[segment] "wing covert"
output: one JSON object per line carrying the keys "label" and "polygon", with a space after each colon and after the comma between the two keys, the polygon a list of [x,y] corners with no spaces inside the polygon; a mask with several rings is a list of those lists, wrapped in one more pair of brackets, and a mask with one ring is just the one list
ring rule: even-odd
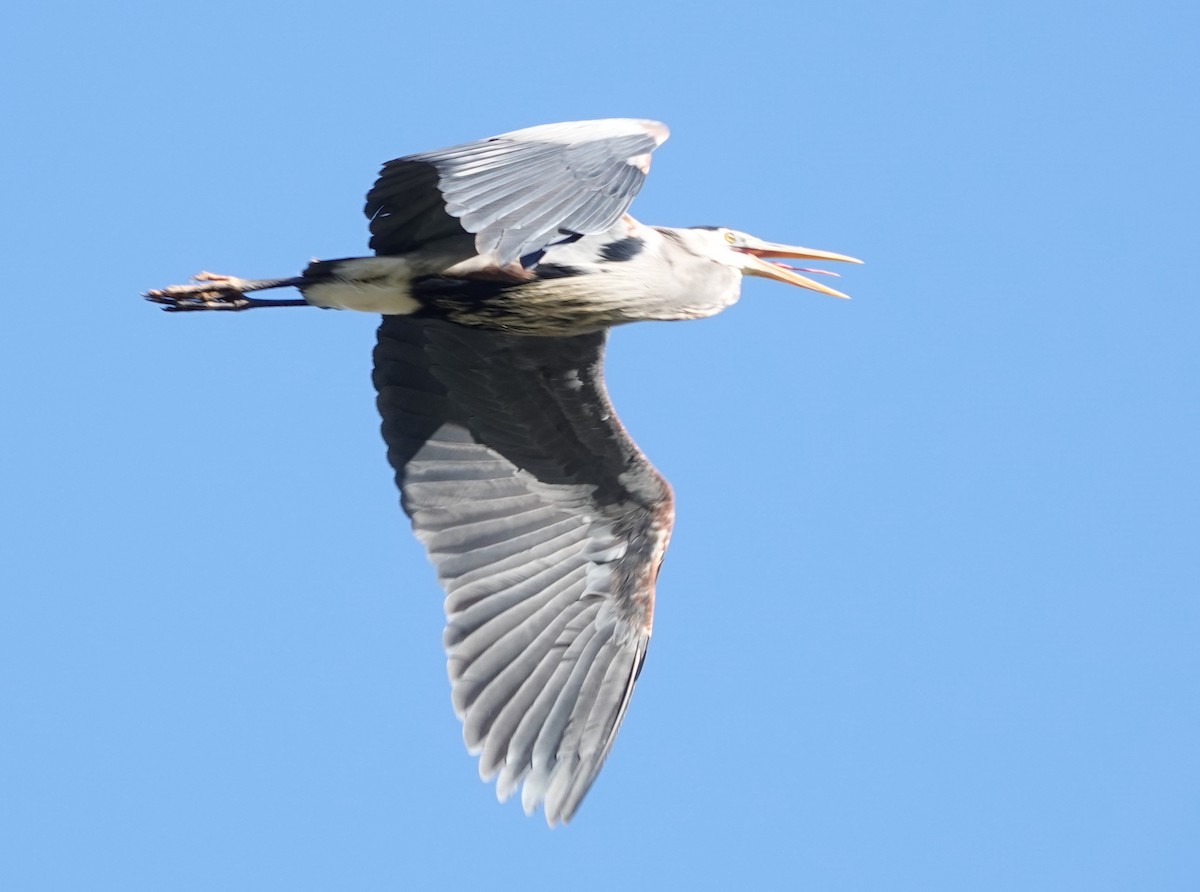
{"label": "wing covert", "polygon": [[617,422],[601,379],[605,333],[559,338],[522,336],[467,328],[441,321],[389,316],[379,328],[374,374],[385,437],[404,505],[445,589],[447,624],[444,635],[455,710],[462,720],[467,748],[480,755],[480,776],[497,779],[497,795],[504,800],[522,785],[522,804],[529,813],[542,801],[549,824],[569,820],[600,769],[626,709],[651,633],[654,584],[673,520],[671,491]]}

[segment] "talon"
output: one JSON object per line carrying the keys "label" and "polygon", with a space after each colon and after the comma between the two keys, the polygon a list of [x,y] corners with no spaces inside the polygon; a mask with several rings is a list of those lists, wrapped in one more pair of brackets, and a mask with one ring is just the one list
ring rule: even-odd
{"label": "talon", "polygon": [[242,310],[253,304],[234,283],[242,281],[235,278],[208,273],[200,273],[192,279],[203,284],[174,285],[148,291],[143,295],[149,301],[164,305],[164,309],[172,312],[210,310]]}
{"label": "talon", "polygon": [[173,285],[144,292],[144,298],[152,302],[164,305],[164,309],[173,312],[207,310],[237,311],[254,307],[307,305],[306,301],[268,301],[247,297],[246,292],[301,284],[303,279],[252,280],[203,271],[191,277],[192,285]]}

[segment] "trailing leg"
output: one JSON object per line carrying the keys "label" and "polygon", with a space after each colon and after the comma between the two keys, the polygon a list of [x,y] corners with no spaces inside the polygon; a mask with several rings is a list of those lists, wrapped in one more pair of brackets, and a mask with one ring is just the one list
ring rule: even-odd
{"label": "trailing leg", "polygon": [[285,287],[297,287],[308,284],[312,281],[302,276],[282,279],[249,280],[206,272],[202,272],[193,277],[193,285],[174,285],[146,292],[143,296],[149,301],[163,305],[164,310],[173,312],[211,310],[239,311],[259,307],[286,306],[307,306],[307,302],[302,299],[278,300],[252,298],[245,295],[249,292]]}

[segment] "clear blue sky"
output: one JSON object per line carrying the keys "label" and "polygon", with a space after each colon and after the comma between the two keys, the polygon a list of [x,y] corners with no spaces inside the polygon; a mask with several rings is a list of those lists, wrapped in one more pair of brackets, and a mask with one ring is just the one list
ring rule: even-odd
{"label": "clear blue sky", "polygon": [[[242,3],[22,5],[7,15],[3,75],[3,440],[0,587],[0,888],[17,890],[643,889],[966,890],[1194,890],[1200,887],[1200,269],[1200,13],[1195,3],[629,3]],[[679,522],[660,581],[655,638],[629,714],[606,768],[572,826],[551,831],[479,782],[450,706],[441,648],[441,593],[399,510],[380,441],[369,379],[372,317],[313,310],[172,318],[136,296],[202,269],[246,275],[289,275],[311,258],[363,253],[362,196],[384,159],[536,123],[602,116],[658,117],[674,130],[634,211],[651,224],[718,224],[866,258],[840,281],[852,303],[752,280],[738,306],[709,321],[628,327],[613,336],[609,382],[624,422],[677,489]]]}

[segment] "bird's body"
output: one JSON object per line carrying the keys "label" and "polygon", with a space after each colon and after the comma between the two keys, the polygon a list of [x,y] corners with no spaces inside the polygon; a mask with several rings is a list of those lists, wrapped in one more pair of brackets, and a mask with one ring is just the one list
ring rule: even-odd
{"label": "bird's body", "polygon": [[299,289],[309,304],[398,315],[420,312],[464,325],[528,335],[577,335],[647,319],[687,319],[711,316],[737,300],[742,276],[736,268],[693,253],[671,253],[671,249],[696,231],[645,226],[626,215],[607,231],[547,248],[536,266],[528,270],[479,269],[478,255],[453,261],[433,272],[422,262],[414,263],[405,257],[366,257],[318,263],[305,272],[319,280]]}
{"label": "bird's body", "polygon": [[[176,311],[304,304],[382,313],[373,373],[388,451],[407,511],[446,592],[446,645],[454,705],[484,778],[495,777],[502,800],[520,787],[527,812],[543,802],[549,823],[569,820],[600,769],[624,715],[651,633],[655,582],[674,518],[672,491],[617,422],[602,381],[603,355],[608,328],[631,321],[688,319],[713,315],[738,300],[743,273],[762,276],[843,297],[767,256],[854,260],[842,255],[769,243],[729,229],[649,227],[625,214],[648,170],[650,153],[666,138],[666,128],[652,121],[616,120],[547,125],[389,162],[366,199],[375,256],[314,262],[293,279],[247,280],[201,273],[196,284],[151,291],[146,296]],[[298,288],[304,300],[264,301],[247,294],[287,286]]]}
{"label": "bird's body", "polygon": [[621,323],[645,320],[677,320],[712,316],[738,299],[742,275],[736,268],[706,256],[672,251],[682,240],[692,238],[696,231],[649,227],[625,216],[607,231],[547,247],[534,267],[503,270],[483,265],[478,255],[440,259],[433,270],[426,259],[388,256],[317,262],[305,273],[314,283],[297,286],[310,304],[394,315],[420,313],[475,327],[540,336],[570,335],[599,331]]}

